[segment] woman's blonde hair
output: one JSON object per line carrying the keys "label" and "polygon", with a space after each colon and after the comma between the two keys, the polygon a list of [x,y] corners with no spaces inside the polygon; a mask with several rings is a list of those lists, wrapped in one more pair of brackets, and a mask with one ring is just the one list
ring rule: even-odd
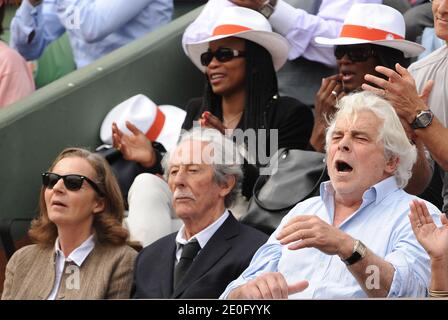
{"label": "woman's blonde hair", "polygon": [[[91,165],[95,172],[96,176],[91,178],[96,182],[103,195],[96,195],[103,198],[105,203],[105,207],[103,211],[94,215],[93,226],[97,241],[102,244],[119,245],[125,244],[129,236],[128,232],[122,225],[124,214],[124,205],[122,195],[117,181],[109,165],[103,157],[84,149],[78,148],[66,148],[59,154],[50,167],[48,171],[52,171],[56,164],[61,160],[65,158],[74,157],[85,159]],[[42,246],[53,246],[58,235],[57,226],[49,219],[44,196],[45,188],[43,185],[40,192],[39,205],[40,212],[38,217],[32,221],[30,229],[28,233],[31,239]]]}

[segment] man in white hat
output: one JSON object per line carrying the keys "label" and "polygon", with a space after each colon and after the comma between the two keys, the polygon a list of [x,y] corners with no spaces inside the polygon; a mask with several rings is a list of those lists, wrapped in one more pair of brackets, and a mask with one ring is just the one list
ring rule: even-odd
{"label": "man in white hat", "polygon": [[[448,71],[448,48],[446,44],[425,58],[413,64],[406,70],[403,66],[397,65],[395,70],[389,68],[377,67],[376,71],[384,75],[387,80],[370,74],[364,78],[378,87],[373,87],[367,84],[363,84],[363,89],[373,91],[391,101],[400,116],[412,131],[415,139],[421,140],[429,151],[432,157],[441,168],[443,183],[442,195],[444,199],[443,212],[448,212],[448,135],[448,81],[447,77]],[[441,39],[448,42],[448,0],[432,0],[432,7],[436,35]]]}

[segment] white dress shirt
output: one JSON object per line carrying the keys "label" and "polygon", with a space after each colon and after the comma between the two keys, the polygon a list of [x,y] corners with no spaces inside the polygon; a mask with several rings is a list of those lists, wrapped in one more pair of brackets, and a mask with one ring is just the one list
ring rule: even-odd
{"label": "white dress shirt", "polygon": [[177,248],[176,253],[176,265],[180,259],[182,252],[182,247],[188,243],[195,239],[197,240],[199,244],[201,249],[204,248],[207,243],[214,234],[221,226],[229,216],[229,211],[226,209],[224,213],[214,222],[206,228],[194,235],[194,236],[187,240],[185,236],[185,225],[182,225],[176,236],[176,244]]}
{"label": "white dress shirt", "polygon": [[65,262],[73,262],[79,267],[80,267],[93,249],[95,245],[94,239],[94,235],[92,235],[84,241],[81,245],[71,252],[67,258],[64,255],[59,245],[59,238],[56,239],[55,246],[55,262],[56,272],[54,286],[47,300],[55,300],[60,287],[60,283],[62,278],[62,274],[64,270]]}

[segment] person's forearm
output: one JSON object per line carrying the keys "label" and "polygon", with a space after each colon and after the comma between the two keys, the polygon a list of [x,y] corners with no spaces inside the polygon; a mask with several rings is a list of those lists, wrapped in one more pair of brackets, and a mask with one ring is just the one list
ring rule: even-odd
{"label": "person's forearm", "polygon": [[[368,297],[387,297],[390,290],[395,270],[392,264],[379,257],[367,248],[366,256],[361,260],[347,267],[358,282]],[[353,251],[353,241],[354,239],[347,235],[347,239],[341,247],[339,254],[338,254],[340,258],[345,259],[352,255]]]}
{"label": "person's forearm", "polygon": [[441,260],[435,261],[431,260],[431,279],[430,290],[439,291],[448,291],[448,261],[446,258],[445,260]]}
{"label": "person's forearm", "polygon": [[120,28],[125,24],[137,16],[143,9],[147,7],[151,0],[133,0],[131,5],[129,5],[129,1],[123,0],[115,0],[112,6],[109,1],[96,1],[86,0],[81,2],[78,7],[81,23],[79,27],[80,32],[86,42],[95,42],[101,40],[113,32]]}
{"label": "person's forearm", "polygon": [[433,174],[433,170],[426,157],[425,153],[425,149],[423,144],[420,140],[416,141],[417,155],[417,160],[413,167],[412,172],[412,176],[409,181],[405,189],[408,193],[416,195],[421,195],[428,186],[431,180]]}
{"label": "person's forearm", "polygon": [[415,132],[425,145],[428,150],[431,154],[434,160],[446,171],[448,170],[448,129],[444,127],[440,121],[435,117],[432,122],[427,128],[420,129],[416,129]]}

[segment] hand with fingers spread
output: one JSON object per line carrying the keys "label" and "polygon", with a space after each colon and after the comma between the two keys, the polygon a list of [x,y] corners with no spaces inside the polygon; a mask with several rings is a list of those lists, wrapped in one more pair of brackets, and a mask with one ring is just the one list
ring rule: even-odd
{"label": "hand with fingers spread", "polygon": [[365,80],[377,86],[378,88],[365,83],[362,85],[362,89],[373,92],[387,99],[394,107],[398,115],[406,120],[410,124],[413,122],[417,114],[421,110],[425,110],[429,109],[428,104],[428,99],[433,86],[433,81],[431,80],[427,82],[421,94],[418,93],[414,79],[407,69],[396,63],[396,71],[382,66],[377,66],[375,69],[377,72],[386,76],[388,80],[375,76],[369,74],[365,76]]}
{"label": "hand with fingers spread", "polygon": [[341,81],[341,76],[338,74],[323,79],[322,84],[315,98],[315,120],[312,134],[310,139],[310,143],[317,152],[325,152],[325,136],[327,125],[328,127],[327,121],[337,110],[335,106],[338,100],[345,96],[345,92],[343,90]]}
{"label": "hand with fingers spread", "polygon": [[132,134],[128,135],[122,132],[118,127],[116,123],[112,123],[112,130],[113,146],[117,149],[123,154],[123,158],[127,160],[135,161],[139,163],[143,166],[149,168],[155,165],[156,157],[151,141],[145,136],[143,132],[134,125],[128,121],[126,121],[126,127],[130,130]]}
{"label": "hand with fingers spread", "polygon": [[227,129],[224,125],[221,120],[209,112],[207,111],[202,114],[200,119],[199,120],[201,127],[207,127],[216,129],[222,133],[223,134],[225,134],[225,130]]}
{"label": "hand with fingers spread", "polygon": [[228,299],[287,299],[289,295],[300,292],[306,289],[309,285],[307,281],[300,281],[290,285],[288,285],[283,275],[278,272],[269,272],[263,274],[230,292]]}
{"label": "hand with fingers spread", "polygon": [[304,215],[300,215],[293,218],[285,224],[277,236],[277,238],[282,245],[289,245],[287,249],[294,250],[298,250],[304,248],[308,248],[312,247],[317,249],[328,255],[338,255],[344,259],[350,256],[352,253],[355,240],[350,236],[339,229],[327,223],[316,216]]}
{"label": "hand with fingers spread", "polygon": [[427,209],[425,202],[416,200],[412,201],[410,204],[410,212],[409,216],[413,231],[416,237],[419,242],[429,254],[432,260],[442,260],[446,262],[448,259],[448,220],[445,214],[441,215],[442,227],[437,227]]}

